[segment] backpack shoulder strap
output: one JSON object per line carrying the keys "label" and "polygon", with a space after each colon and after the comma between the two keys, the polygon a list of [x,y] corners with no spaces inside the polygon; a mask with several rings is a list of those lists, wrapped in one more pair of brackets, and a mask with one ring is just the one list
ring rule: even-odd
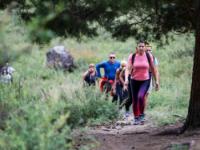
{"label": "backpack shoulder strap", "polygon": [[119,71],[120,72],[123,70],[120,66]]}
{"label": "backpack shoulder strap", "polygon": [[132,66],[134,63],[136,53],[133,53],[132,56]]}
{"label": "backpack shoulder strap", "polygon": [[[149,65],[151,69],[154,67],[154,62],[151,61],[151,57],[149,52],[145,52],[146,54],[146,56],[148,60]],[[155,58],[152,54],[153,59]],[[154,61],[155,60],[153,60],[153,61]]]}
{"label": "backpack shoulder strap", "polygon": [[151,65],[151,58],[149,53],[148,52],[144,52],[146,53],[146,55],[149,65]]}
{"label": "backpack shoulder strap", "polygon": [[133,66],[136,54],[137,53],[133,53],[132,56],[132,64],[131,75],[133,71]]}

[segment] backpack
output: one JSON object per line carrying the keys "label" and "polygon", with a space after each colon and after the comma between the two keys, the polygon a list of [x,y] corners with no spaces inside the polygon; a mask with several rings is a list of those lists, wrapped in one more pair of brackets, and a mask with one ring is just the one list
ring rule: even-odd
{"label": "backpack", "polygon": [[[149,52],[145,52],[147,58],[150,68],[152,68],[153,67],[151,63],[151,58]],[[135,52],[132,56],[132,65],[133,65],[135,58],[136,53]],[[155,59],[155,58],[152,54],[153,58],[154,61]],[[149,71],[150,73],[152,72],[150,71]],[[132,68],[132,70],[131,73],[133,70]]]}

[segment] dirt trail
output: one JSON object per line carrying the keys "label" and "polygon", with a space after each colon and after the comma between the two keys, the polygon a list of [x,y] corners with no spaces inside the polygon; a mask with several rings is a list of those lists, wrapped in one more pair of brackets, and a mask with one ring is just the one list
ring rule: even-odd
{"label": "dirt trail", "polygon": [[161,136],[156,134],[164,130],[171,128],[176,128],[181,125],[180,123],[175,125],[157,128],[149,121],[145,121],[147,122],[143,125],[135,125],[127,124],[126,125],[124,121],[119,121],[112,125],[102,126],[91,129],[87,132],[87,135],[90,136],[95,137],[96,140],[95,147],[91,148],[94,150],[200,150],[200,132],[198,131],[194,133],[190,132],[178,136],[174,135],[165,135]]}

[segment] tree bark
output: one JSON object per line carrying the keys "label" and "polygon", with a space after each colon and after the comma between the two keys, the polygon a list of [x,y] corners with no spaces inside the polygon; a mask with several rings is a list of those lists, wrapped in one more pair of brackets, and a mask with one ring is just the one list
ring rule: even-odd
{"label": "tree bark", "polygon": [[194,19],[196,20],[195,40],[194,61],[192,78],[191,92],[190,95],[190,100],[189,105],[187,118],[184,126],[184,130],[189,129],[193,129],[200,128],[200,0],[196,0],[196,14]]}

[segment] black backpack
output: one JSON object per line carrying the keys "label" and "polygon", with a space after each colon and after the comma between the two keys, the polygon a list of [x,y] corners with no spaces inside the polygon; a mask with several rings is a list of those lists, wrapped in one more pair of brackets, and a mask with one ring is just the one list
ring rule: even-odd
{"label": "black backpack", "polygon": [[[150,67],[151,69],[153,64],[151,64],[151,58],[149,52],[145,52],[147,59]],[[132,56],[132,65],[133,65],[135,58],[136,53],[135,52]],[[153,56],[153,60],[156,58],[152,55]],[[133,70],[132,68],[132,70],[131,73]]]}

